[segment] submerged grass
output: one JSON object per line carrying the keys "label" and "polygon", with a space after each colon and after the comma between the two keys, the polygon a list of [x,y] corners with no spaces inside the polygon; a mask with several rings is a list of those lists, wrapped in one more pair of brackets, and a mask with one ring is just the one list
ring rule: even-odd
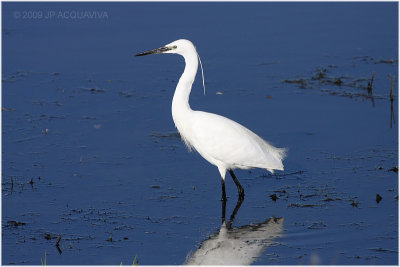
{"label": "submerged grass", "polygon": [[394,106],[393,108],[394,96],[394,89],[395,77],[393,77],[390,73],[389,78],[390,76],[390,82],[391,86],[390,93],[391,111],[390,121],[390,125],[391,129],[393,125],[394,124],[396,123],[395,119]]}
{"label": "submerged grass", "polygon": [[[138,259],[138,255],[136,254],[132,264],[132,266],[138,266],[139,264]],[[123,263],[121,260],[120,266],[124,265],[123,264]]]}
{"label": "submerged grass", "polygon": [[45,251],[44,261],[42,258],[41,260],[42,266],[46,266],[47,264],[47,252]]}
{"label": "submerged grass", "polygon": [[376,73],[373,71],[371,77],[352,77],[348,75],[338,75],[332,73],[332,69],[337,67],[333,65],[330,65],[326,67],[319,67],[314,71],[313,71],[309,77],[304,77],[292,79],[283,79],[282,83],[290,84],[298,87],[302,89],[319,89],[321,93],[326,94],[339,96],[353,98],[362,98],[371,100],[373,107],[375,106],[375,99],[387,99],[385,96],[377,94],[373,94],[373,87]]}
{"label": "submerged grass", "polygon": [[394,86],[395,78],[391,75],[389,75],[391,84],[390,97],[390,101],[393,102],[394,100]]}

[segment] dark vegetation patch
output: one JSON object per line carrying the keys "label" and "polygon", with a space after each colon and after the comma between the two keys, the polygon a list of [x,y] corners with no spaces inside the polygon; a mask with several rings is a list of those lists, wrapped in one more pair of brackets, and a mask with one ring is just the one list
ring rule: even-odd
{"label": "dark vegetation patch", "polygon": [[[388,91],[387,95],[378,94],[374,88],[375,72],[365,73],[365,76],[353,76],[346,74],[337,74],[336,66],[331,64],[327,66],[317,68],[306,76],[298,78],[291,78],[283,79],[282,82],[296,86],[301,89],[318,90],[323,94],[353,98],[371,99],[372,104],[375,105],[374,100],[377,99],[393,99],[393,92]],[[354,60],[362,63],[387,64],[397,64],[397,60],[390,59],[386,60],[386,59],[375,60],[369,57],[355,57]],[[388,89],[393,82],[393,78],[391,74],[388,74]],[[387,77],[380,77],[381,79]]]}

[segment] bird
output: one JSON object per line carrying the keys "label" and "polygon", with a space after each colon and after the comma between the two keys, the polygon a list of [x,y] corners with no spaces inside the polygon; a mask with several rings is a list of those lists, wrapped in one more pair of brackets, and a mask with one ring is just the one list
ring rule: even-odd
{"label": "bird", "polygon": [[182,56],[185,61],[185,67],[183,72],[176,87],[172,102],[172,117],[175,125],[180,134],[182,140],[190,151],[195,150],[205,159],[210,163],[218,168],[221,178],[222,201],[226,201],[225,178],[227,172],[229,172],[238,190],[238,198],[244,200],[244,190],[233,170],[238,169],[243,169],[260,168],[265,169],[272,173],[276,170],[285,170],[282,161],[286,156],[287,148],[276,148],[253,132],[240,124],[223,116],[212,113],[202,111],[192,110],[189,104],[189,98],[198,69],[199,61],[202,69],[203,86],[205,93],[204,74],[200,58],[194,45],[191,41],[184,39],[179,39],[161,47],[136,54],[135,56],[142,56],[154,54],[177,54]]}

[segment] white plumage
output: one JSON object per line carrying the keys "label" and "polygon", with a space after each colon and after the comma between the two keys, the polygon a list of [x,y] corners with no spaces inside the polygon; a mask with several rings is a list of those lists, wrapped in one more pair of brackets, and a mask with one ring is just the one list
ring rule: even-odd
{"label": "white plumage", "polygon": [[285,156],[285,149],[274,147],[257,135],[248,129],[232,120],[216,114],[200,111],[195,111],[190,108],[189,101],[189,97],[198,68],[199,57],[195,47],[189,40],[180,39],[157,49],[151,50],[136,55],[139,56],[161,53],[173,53],[178,54],[184,57],[186,65],[183,73],[176,88],[172,103],[172,116],[175,124],[183,140],[188,147],[197,150],[199,154],[212,164],[218,167],[222,180],[222,198],[226,200],[225,191],[225,174],[228,169],[238,188],[240,198],[244,198],[244,191],[232,170],[238,168],[242,169],[257,168],[263,168],[273,173],[273,170],[283,170],[284,168],[282,161]]}

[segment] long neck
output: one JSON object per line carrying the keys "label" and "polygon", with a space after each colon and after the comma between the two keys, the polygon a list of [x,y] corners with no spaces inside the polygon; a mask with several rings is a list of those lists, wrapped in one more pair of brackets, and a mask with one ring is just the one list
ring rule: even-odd
{"label": "long neck", "polygon": [[183,73],[179,80],[178,84],[175,91],[172,103],[172,115],[175,123],[178,127],[176,118],[186,113],[191,111],[189,103],[189,97],[191,90],[193,82],[194,82],[198,67],[197,53],[195,52],[184,56],[185,61],[186,65]]}

